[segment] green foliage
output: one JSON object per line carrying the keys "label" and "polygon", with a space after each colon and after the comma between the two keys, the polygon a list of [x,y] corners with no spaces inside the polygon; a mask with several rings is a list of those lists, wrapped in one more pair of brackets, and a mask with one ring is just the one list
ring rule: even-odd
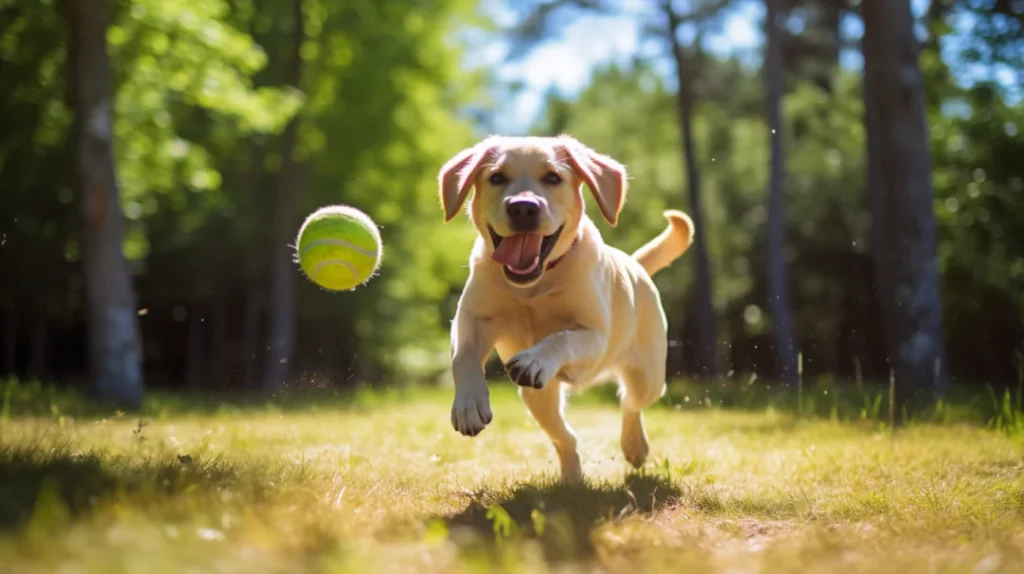
{"label": "green foliage", "polygon": [[364,358],[356,367],[400,374],[405,366],[420,375],[443,369],[448,353],[444,327],[451,288],[465,279],[465,264],[472,236],[462,222],[443,227],[436,186],[436,170],[455,152],[473,142],[470,127],[454,113],[474,96],[473,84],[460,67],[460,53],[441,32],[465,23],[474,4],[467,2],[423,3],[418,10],[408,10],[407,2],[392,0],[344,7],[323,3],[323,23],[316,47],[308,52],[322,56],[309,61],[304,83],[310,94],[310,104],[303,117],[301,147],[309,174],[302,202],[304,213],[330,203],[350,203],[369,213],[380,226],[385,249],[380,275],[366,288],[339,296],[322,293],[305,283],[300,286],[300,315],[323,325],[329,322],[349,332],[340,336],[356,341]]}
{"label": "green foliage", "polygon": [[[360,358],[358,368],[392,371],[399,365],[417,365],[417,372],[436,372],[447,353],[443,328],[454,286],[465,280],[464,264],[472,236],[464,225],[441,226],[434,179],[437,169],[451,154],[472,142],[471,126],[457,114],[477,94],[478,77],[461,69],[461,47],[449,41],[448,31],[475,21],[476,2],[468,0],[410,3],[398,0],[341,4],[304,0],[303,72],[299,90],[288,87],[287,62],[294,27],[292,2],[122,0],[118,4],[107,42],[114,75],[115,158],[124,214],[129,222],[124,251],[134,264],[142,305],[153,312],[143,322],[150,367],[158,369],[186,350],[163,336],[184,316],[209,313],[216,297],[235,305],[264,298],[276,176],[281,160],[278,135],[290,119],[301,118],[297,149],[302,171],[301,209],[304,214],[329,203],[351,203],[371,214],[383,227],[386,261],[373,286],[342,296],[326,294],[299,279],[300,339],[306,348],[323,348],[324,336],[343,341],[340,353]],[[65,35],[54,0],[33,3],[2,3],[4,72],[0,84],[3,130],[0,139],[0,177],[4,182],[3,211],[17,216],[4,224],[0,260],[7,268],[40,265],[22,284],[4,283],[4,299],[33,314],[80,316],[83,293],[76,274],[80,255],[68,143],[71,115],[66,103]],[[306,353],[297,363],[320,368]],[[22,304],[41,301],[39,312]]]}
{"label": "green foliage", "polygon": [[[949,368],[966,379],[1012,380],[1011,354],[1024,336],[1023,262],[1021,201],[1024,178],[1018,158],[1024,156],[1024,106],[1007,102],[1000,91],[985,83],[966,90],[954,84],[934,42],[922,53],[922,66],[929,81],[930,125],[937,213],[940,227],[939,262],[942,280]],[[794,317],[809,371],[852,375],[857,362],[874,378],[886,376],[873,291],[861,77],[841,70],[834,75],[828,92],[797,76],[785,97],[787,240],[794,295]],[[715,305],[721,331],[731,344],[724,362],[738,372],[763,370],[772,359],[767,353],[763,246],[769,138],[760,107],[746,95],[758,92],[759,77],[732,62],[705,58],[698,74],[695,132],[706,214],[705,227],[711,260]],[[630,66],[613,66],[596,72],[590,85],[574,100],[550,96],[541,132],[568,131],[594,147],[623,161],[632,175],[630,196],[619,228],[601,227],[611,243],[629,251],[662,229],[661,211],[667,207],[689,208],[673,95],[650,65],[641,61]],[[685,338],[692,260],[685,260],[657,277],[671,322]]]}
{"label": "green foliage", "polygon": [[[787,167],[788,234],[796,293],[794,305],[802,339],[810,341],[833,340],[844,326],[843,298],[851,292],[863,297],[862,278],[849,279],[852,261],[866,258],[869,220],[864,199],[863,163],[864,135],[858,77],[841,74],[831,96],[809,85],[799,84],[785,99]],[[725,335],[736,346],[755,341],[769,332],[763,310],[763,244],[769,139],[760,110],[727,96],[729,90],[742,93],[759,80],[730,62],[709,60],[703,66],[695,128],[706,215],[704,224],[711,258],[715,292],[712,297]],[[571,105],[555,102],[545,131],[567,130],[595,148],[624,161],[631,176],[630,196],[618,227],[599,224],[609,243],[628,251],[636,248],[663,229],[662,211],[667,208],[689,209],[673,95],[643,63],[631,68],[613,67],[596,72],[590,87]],[[656,278],[671,319],[684,322],[693,259],[685,259]],[[808,370],[849,368],[849,357],[838,357],[833,349],[808,349]],[[732,365],[736,370],[758,370],[758,360],[747,357]]]}
{"label": "green foliage", "polygon": [[[131,0],[108,32],[109,51],[117,70],[117,98],[115,108],[116,164],[125,215],[131,222],[154,216],[162,206],[158,194],[173,194],[169,204],[190,211],[182,216],[181,232],[187,233],[198,225],[197,218],[203,218],[211,201],[189,201],[191,195],[220,189],[222,177],[209,148],[218,145],[236,145],[248,134],[271,134],[280,131],[302,102],[301,96],[288,89],[253,86],[252,76],[267,65],[266,52],[247,34],[224,22],[230,4],[224,0],[197,3],[185,0]],[[125,255],[134,260],[145,256],[146,231],[132,226]],[[197,118],[206,122],[200,137],[189,137]]]}
{"label": "green foliage", "polygon": [[979,379],[1012,380],[1015,372],[1011,361],[1024,335],[1024,217],[1024,167],[1019,158],[1024,156],[1024,103],[1008,104],[989,86],[982,85],[956,94],[948,100],[951,110],[945,113],[934,111],[929,115],[934,171],[936,214],[940,231],[939,266],[942,278],[947,337],[958,342],[962,353],[970,355],[983,366],[975,375]]}
{"label": "green foliage", "polygon": [[[161,207],[176,206],[181,219],[175,225],[178,233],[189,234],[206,215],[211,201],[194,201],[195,193],[219,189],[222,177],[209,152],[217,140],[235,142],[248,133],[274,133],[296,110],[301,100],[297,95],[275,88],[254,89],[250,77],[267,63],[264,51],[247,35],[223,22],[229,3],[221,1],[202,2],[133,0],[122,5],[108,34],[108,48],[116,82],[115,121],[115,158],[124,214],[130,223],[126,236],[125,255],[141,263],[148,251],[150,235],[144,223],[176,214],[159,212]],[[65,35],[54,0],[4,6],[12,15],[3,35],[4,85],[0,86],[4,116],[10,123],[0,139],[0,176],[20,200],[5,194],[5,212],[20,214],[28,224],[8,236],[14,249],[3,254],[54,271],[34,274],[41,285],[59,283],[53,277],[66,276],[79,259],[68,144],[71,115],[65,100],[67,86]],[[71,289],[54,295],[49,307],[74,314],[82,294],[75,281]],[[204,137],[191,137],[197,119],[204,121]],[[36,286],[13,298],[31,297]]]}
{"label": "green foliage", "polygon": [[[439,375],[449,366],[448,325],[467,274],[466,259],[475,233],[462,217],[443,225],[434,180],[441,164],[479,136],[470,115],[503,104],[487,97],[493,77],[464,69],[465,33],[476,27],[494,35],[501,26],[486,19],[477,0],[364,0],[340,3],[302,0],[301,76],[296,90],[291,73],[295,26],[295,0],[118,0],[107,42],[114,74],[117,175],[128,225],[125,248],[136,279],[147,365],[157,382],[177,383],[192,366],[215,389],[253,380],[265,343],[269,278],[284,126],[297,122],[299,218],[324,204],[351,203],[381,224],[385,248],[381,274],[365,287],[342,294],[325,293],[296,273],[298,338],[293,365],[296,386],[341,386],[357,380],[401,381]],[[1011,68],[1016,64],[1015,15],[971,1],[953,3],[948,16],[929,16],[921,62],[926,81],[949,367],[957,377],[1000,384],[1015,381],[1011,355],[1024,337],[1024,171],[1024,105],[988,81],[966,88],[956,82],[963,65]],[[16,363],[3,369],[24,372],[35,362],[80,373],[85,335],[79,237],[81,221],[72,180],[64,25],[57,0],[0,0],[0,210],[0,268],[17,270],[0,280],[3,338]],[[791,67],[785,97],[787,232],[795,320],[808,376],[886,378],[869,245],[861,78],[850,70],[831,70],[823,90],[821,73]],[[741,379],[771,368],[763,247],[769,146],[760,75],[735,58],[702,57],[692,82],[697,98],[694,130],[702,181],[722,364]],[[578,98],[550,95],[535,133],[567,132],[626,163],[632,177],[630,193],[618,227],[596,221],[610,243],[630,252],[662,230],[664,208],[689,209],[673,86],[664,80],[663,62],[638,57],[633,64],[598,68]],[[686,370],[694,257],[688,256],[656,277],[670,321],[674,371]],[[945,40],[970,16],[981,33],[950,56]],[[528,24],[521,48],[554,31],[541,19]],[[580,10],[619,9],[622,3],[563,2]],[[796,18],[812,22],[811,3],[800,2]],[[524,18],[540,5],[526,2],[511,12]],[[877,412],[872,399],[858,402],[858,411]]]}
{"label": "green foliage", "polygon": [[16,306],[24,313],[47,317],[56,322],[73,317],[79,295],[73,273],[78,258],[77,237],[77,213],[71,203],[74,197],[70,187],[71,160],[66,136],[71,120],[64,102],[65,58],[60,14],[54,1],[22,2],[5,0],[0,3],[0,109],[0,242],[0,269],[6,270],[0,283],[0,293],[7,307]]}

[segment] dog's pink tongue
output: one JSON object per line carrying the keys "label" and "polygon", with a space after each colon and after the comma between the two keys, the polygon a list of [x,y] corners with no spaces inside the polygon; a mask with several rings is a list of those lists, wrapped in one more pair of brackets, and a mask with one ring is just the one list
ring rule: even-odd
{"label": "dog's pink tongue", "polygon": [[539,257],[542,240],[542,235],[535,233],[524,233],[504,238],[495,250],[492,256],[493,259],[515,271],[531,272]]}

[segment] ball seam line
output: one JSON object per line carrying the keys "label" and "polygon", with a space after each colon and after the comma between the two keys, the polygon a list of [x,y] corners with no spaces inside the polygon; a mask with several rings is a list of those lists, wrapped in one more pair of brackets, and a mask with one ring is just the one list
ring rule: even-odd
{"label": "ball seam line", "polygon": [[302,254],[305,255],[310,248],[326,245],[328,245],[347,248],[369,257],[377,257],[377,252],[368,250],[355,245],[345,240],[329,238],[325,238],[323,239],[317,239],[312,241],[303,247]]}
{"label": "ball seam line", "polygon": [[350,272],[353,279],[357,276],[355,267],[352,263],[345,260],[337,259],[331,259],[318,262],[314,267],[311,273],[312,276],[317,276],[321,267],[325,265],[344,265]]}

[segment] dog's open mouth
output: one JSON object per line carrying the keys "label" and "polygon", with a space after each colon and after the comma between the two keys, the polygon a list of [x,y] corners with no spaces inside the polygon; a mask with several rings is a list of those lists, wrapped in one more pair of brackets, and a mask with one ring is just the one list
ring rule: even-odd
{"label": "dog's open mouth", "polygon": [[527,283],[537,278],[543,271],[545,263],[558,239],[564,226],[560,227],[553,234],[545,236],[538,233],[523,233],[505,237],[498,235],[489,225],[488,227],[494,247],[493,259],[503,265],[506,278],[515,283]]}

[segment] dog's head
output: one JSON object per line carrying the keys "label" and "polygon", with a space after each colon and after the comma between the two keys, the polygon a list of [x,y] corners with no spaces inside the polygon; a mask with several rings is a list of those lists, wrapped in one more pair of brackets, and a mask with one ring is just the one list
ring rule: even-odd
{"label": "dog's head", "polygon": [[491,136],[457,154],[442,167],[439,174],[439,191],[446,221],[453,219],[466,201],[471,189],[475,187],[470,210],[471,220],[488,245],[491,258],[503,266],[506,279],[514,285],[529,286],[538,282],[544,273],[548,262],[562,256],[572,245],[585,212],[581,184],[585,184],[592,192],[603,216],[611,225],[615,225],[626,196],[627,186],[625,169],[620,163],[585,146],[570,136],[562,135],[555,137],[511,137]]}

